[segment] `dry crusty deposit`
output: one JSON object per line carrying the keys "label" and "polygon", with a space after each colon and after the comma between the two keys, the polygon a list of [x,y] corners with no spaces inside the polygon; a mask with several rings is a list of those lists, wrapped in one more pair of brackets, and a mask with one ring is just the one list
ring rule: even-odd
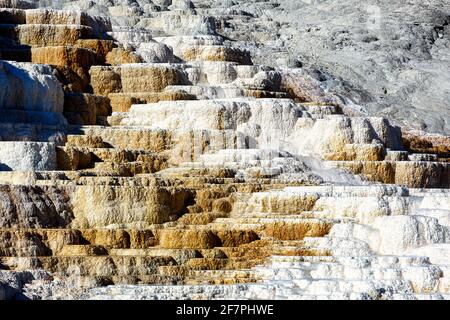
{"label": "dry crusty deposit", "polygon": [[450,137],[393,125],[397,120],[350,111],[349,102],[297,65],[261,64],[264,51],[225,35],[241,34],[243,25],[266,23],[264,12],[249,13],[260,6],[272,7],[272,1],[250,1],[247,11],[234,8],[243,1],[58,1],[60,8],[37,8],[34,1],[0,0],[0,201],[0,299],[327,299],[450,299]]}

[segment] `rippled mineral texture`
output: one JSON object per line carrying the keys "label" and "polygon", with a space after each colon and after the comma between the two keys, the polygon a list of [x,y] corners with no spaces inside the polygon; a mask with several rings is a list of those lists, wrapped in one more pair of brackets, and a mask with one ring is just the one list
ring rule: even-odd
{"label": "rippled mineral texture", "polygon": [[136,0],[60,1],[0,0],[0,299],[369,299],[450,299],[450,113],[449,109],[450,9],[447,1],[290,1]]}

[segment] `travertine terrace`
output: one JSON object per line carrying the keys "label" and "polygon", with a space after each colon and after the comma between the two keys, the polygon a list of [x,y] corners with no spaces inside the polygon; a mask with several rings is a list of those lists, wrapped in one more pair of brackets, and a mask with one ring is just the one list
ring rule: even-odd
{"label": "travertine terrace", "polygon": [[0,0],[0,139],[0,299],[395,299],[449,299],[450,291],[450,137],[403,130],[384,118],[356,116],[347,112],[342,100],[327,91],[299,68],[278,68],[253,64],[251,53],[220,35],[215,9],[202,9],[202,1],[149,1],[139,7],[116,3],[106,15],[98,16],[74,9],[81,1],[67,1],[64,10],[37,7],[32,3],[19,0]]}

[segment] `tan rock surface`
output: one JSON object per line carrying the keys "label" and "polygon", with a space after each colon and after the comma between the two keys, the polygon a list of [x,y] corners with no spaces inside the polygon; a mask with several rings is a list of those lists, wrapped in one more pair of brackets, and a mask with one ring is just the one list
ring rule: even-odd
{"label": "tan rock surface", "polygon": [[182,53],[182,59],[189,61],[223,61],[236,62],[245,65],[252,64],[249,52],[244,51],[237,49],[221,46],[193,46],[185,49]]}
{"label": "tan rock surface", "polygon": [[107,117],[111,112],[110,100],[107,97],[88,94],[66,93],[64,103],[64,115],[68,120],[70,124],[87,125],[94,125],[98,123],[97,118],[99,116]]}
{"label": "tan rock surface", "polygon": [[131,63],[140,63],[142,62],[142,58],[134,52],[120,48],[114,48],[109,52],[108,52],[105,59],[106,63],[114,66],[119,65]]}
{"label": "tan rock surface", "polygon": [[62,46],[75,45],[79,39],[86,39],[91,37],[92,29],[86,26],[64,25],[33,24],[32,24],[28,25],[20,25],[16,26],[18,39],[20,44],[35,47],[58,46]]}

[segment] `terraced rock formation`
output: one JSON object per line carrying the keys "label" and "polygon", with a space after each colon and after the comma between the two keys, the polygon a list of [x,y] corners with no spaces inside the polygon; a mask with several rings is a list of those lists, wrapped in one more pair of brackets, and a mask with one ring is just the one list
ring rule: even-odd
{"label": "terraced rock formation", "polygon": [[0,73],[0,278],[0,298],[61,299],[211,299],[215,298],[282,299],[449,299],[450,271],[450,164],[448,136],[425,136],[412,132],[404,134],[386,118],[346,115],[341,99],[321,87],[320,83],[299,70],[253,64],[250,52],[219,35],[211,12],[193,11],[191,1],[148,2],[145,6],[115,6],[108,9],[113,20],[78,11],[30,8],[24,1],[0,1]]}

